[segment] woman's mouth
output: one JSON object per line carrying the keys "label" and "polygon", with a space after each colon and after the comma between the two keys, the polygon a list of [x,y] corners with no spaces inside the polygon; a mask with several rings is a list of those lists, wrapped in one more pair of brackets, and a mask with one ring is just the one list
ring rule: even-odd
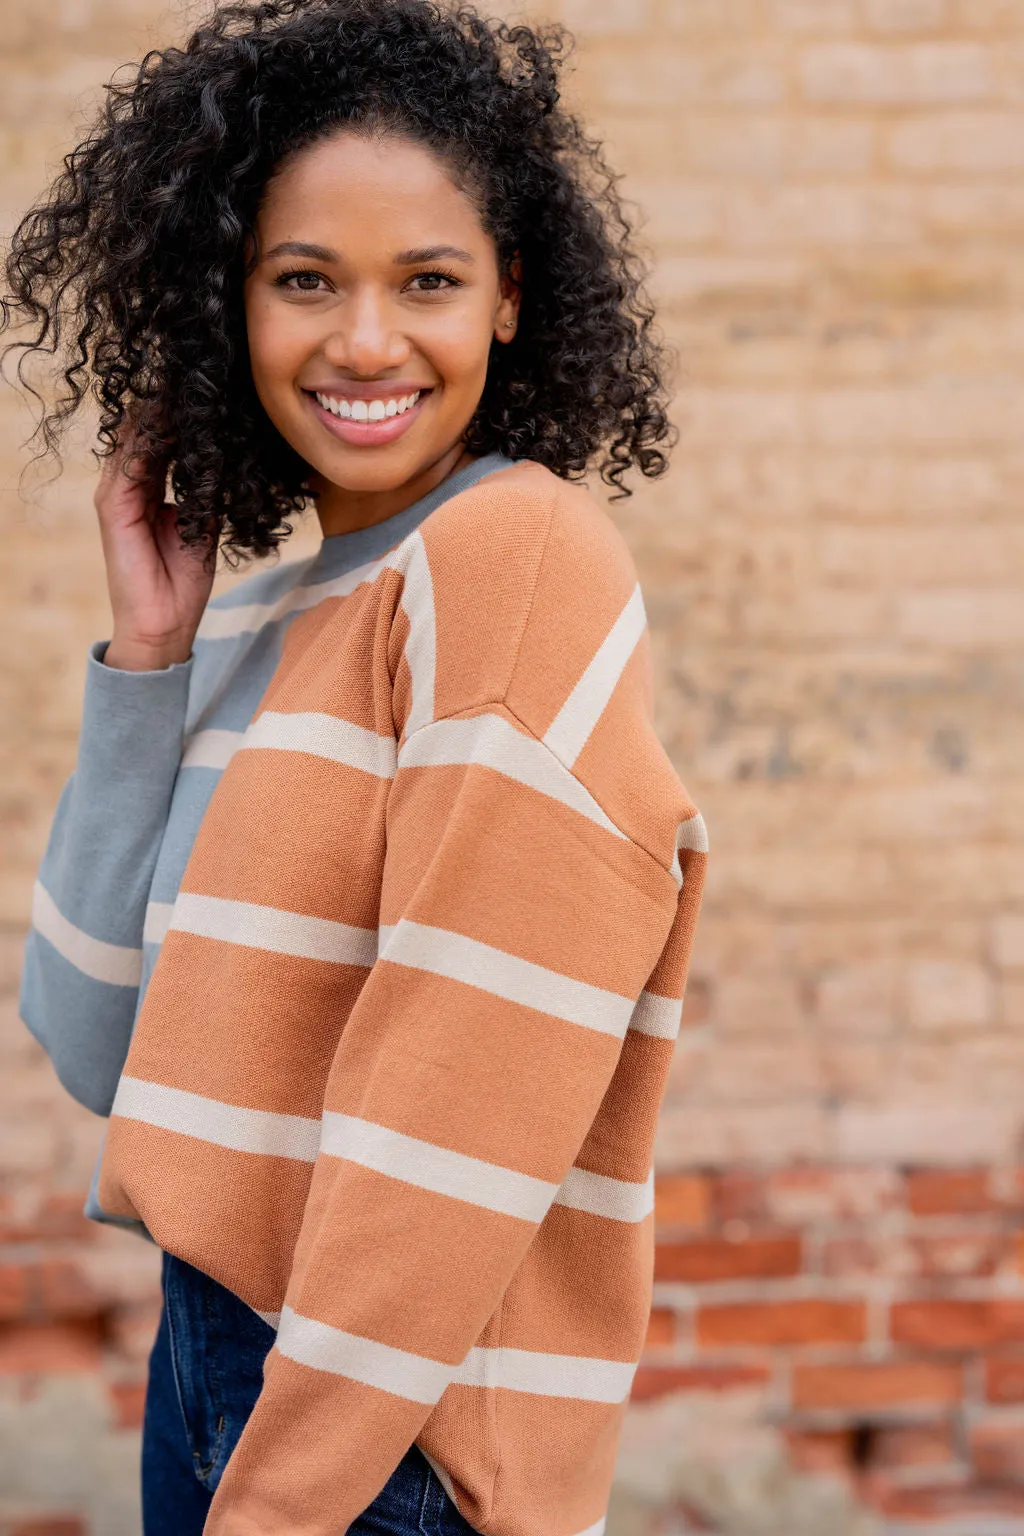
{"label": "woman's mouth", "polygon": [[349,395],[341,396],[318,390],[304,391],[323,426],[348,444],[360,446],[376,446],[389,443],[404,433],[418,416],[432,390],[423,388],[387,396],[375,392],[373,398],[361,398]]}

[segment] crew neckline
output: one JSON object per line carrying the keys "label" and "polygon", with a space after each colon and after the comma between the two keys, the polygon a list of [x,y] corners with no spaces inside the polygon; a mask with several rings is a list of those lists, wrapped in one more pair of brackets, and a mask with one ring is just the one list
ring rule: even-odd
{"label": "crew neckline", "polygon": [[443,503],[497,471],[511,467],[516,462],[499,453],[492,453],[475,460],[451,474],[430,492],[408,507],[381,522],[365,528],[325,537],[306,576],[306,582],[317,582],[337,576],[375,560],[397,545]]}

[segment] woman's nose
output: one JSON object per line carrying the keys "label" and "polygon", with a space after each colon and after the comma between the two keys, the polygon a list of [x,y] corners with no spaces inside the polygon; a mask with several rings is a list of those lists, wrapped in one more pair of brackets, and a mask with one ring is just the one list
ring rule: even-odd
{"label": "woman's nose", "polygon": [[333,366],[344,367],[361,376],[369,376],[404,363],[409,355],[409,344],[385,295],[368,289],[354,294],[335,316],[335,324],[325,344],[325,356]]}

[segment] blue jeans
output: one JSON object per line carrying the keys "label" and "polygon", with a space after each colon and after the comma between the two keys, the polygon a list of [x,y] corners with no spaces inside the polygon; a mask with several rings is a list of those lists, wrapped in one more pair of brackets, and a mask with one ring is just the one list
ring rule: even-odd
{"label": "blue jeans", "polygon": [[[274,1331],[231,1292],[180,1259],[164,1254],[164,1306],[151,1358],[143,1428],[142,1471],[144,1536],[201,1536],[216,1488],[261,1390],[264,1359],[274,1341]],[[422,1454],[413,1446],[371,1506],[348,1528],[352,1536],[472,1536],[472,1529],[461,1516]]]}

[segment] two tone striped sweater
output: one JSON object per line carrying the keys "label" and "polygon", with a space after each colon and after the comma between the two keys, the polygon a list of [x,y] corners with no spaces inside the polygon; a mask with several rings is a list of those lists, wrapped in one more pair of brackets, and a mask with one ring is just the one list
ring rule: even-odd
{"label": "two tone striped sweater", "polygon": [[676,1037],[707,848],[702,823],[653,733],[649,642],[634,570],[620,538],[590,496],[534,464],[482,460],[388,524],[326,541],[315,560],[266,570],[210,605],[190,663],[158,674],[116,674],[92,659],[78,769],[63,797],[38,886],[24,989],[24,1014],[72,1092],[111,1119],[91,1205],[105,1219],[141,1223],[159,1244],[214,1277],[278,1328],[261,1394],[213,1501],[206,1536],[341,1536],[416,1442],[472,1527],[490,1536],[600,1536],[621,1419],[645,1333],[652,1281],[652,1160],[656,1118]]}

